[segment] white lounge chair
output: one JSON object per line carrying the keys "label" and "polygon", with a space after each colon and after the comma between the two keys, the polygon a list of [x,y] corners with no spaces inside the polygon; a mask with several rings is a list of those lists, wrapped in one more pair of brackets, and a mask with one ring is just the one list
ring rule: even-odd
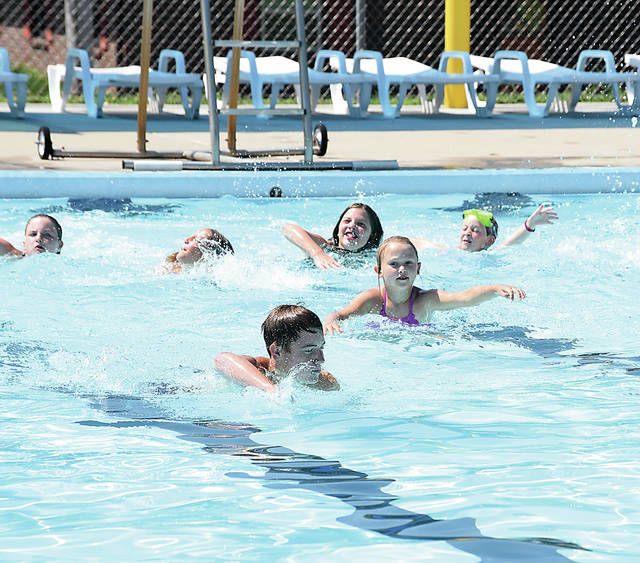
{"label": "white lounge chair", "polygon": [[[640,54],[627,53],[624,57],[625,64],[629,66],[637,68],[636,73],[640,68]],[[635,90],[630,82],[627,82],[627,96],[629,105],[633,107],[640,102],[637,98]]]}
{"label": "white lounge chair", "polygon": [[[271,88],[270,108],[275,108],[282,88],[287,84],[293,84],[296,94],[296,99],[300,104],[299,66],[298,62],[282,56],[272,56],[258,57],[252,52],[242,50],[239,69],[239,82],[245,84],[249,84],[251,88],[252,103],[256,109],[266,109],[262,96],[263,86],[270,84]],[[309,82],[312,90],[311,94],[312,110],[316,110],[320,86],[340,84],[348,88],[352,85],[359,86],[362,78],[345,71],[331,72],[324,72],[321,67],[325,61],[335,55],[335,51],[320,50],[316,56],[314,68],[308,70]],[[224,83],[222,106],[226,107],[228,103],[230,84],[230,75],[227,71],[231,66],[232,51],[225,57],[214,57],[214,68],[216,75],[216,83]],[[351,104],[343,99],[341,103],[336,103],[333,108],[335,113],[347,113],[353,110]]]}
{"label": "white lounge chair", "polygon": [[10,66],[9,55],[7,49],[0,47],[0,80],[3,84],[11,114],[17,117],[24,117],[24,110],[26,102],[28,75],[19,73],[12,72]]}
{"label": "white lounge chair", "polygon": [[[629,108],[621,103],[618,86],[620,82],[628,83],[632,92],[638,85],[638,73],[616,73],[613,55],[610,51],[596,50],[585,50],[580,53],[576,70],[538,59],[529,59],[525,53],[520,51],[498,51],[493,58],[470,55],[473,66],[497,77],[498,81],[487,84],[487,96],[486,111],[491,112],[496,104],[498,85],[506,83],[522,85],[526,106],[531,117],[546,117],[553,106],[559,110],[563,107],[557,99],[558,89],[563,85],[571,85],[571,96],[567,106],[567,111],[574,111],[579,99],[582,86],[586,84],[610,84],[614,98],[619,109]],[[585,71],[586,65],[590,59],[602,59],[605,63],[605,72]],[[547,101],[543,104],[537,104],[535,100],[535,92],[538,85],[547,85],[548,89]]]}
{"label": "white lounge chair", "polygon": [[[393,118],[399,115],[408,91],[413,85],[417,85],[423,113],[437,113],[444,100],[444,86],[448,84],[465,84],[468,104],[473,107],[477,115],[485,115],[484,107],[478,101],[475,91],[476,83],[497,81],[496,77],[485,74],[474,74],[468,53],[460,51],[449,51],[442,54],[437,70],[427,65],[405,57],[384,58],[379,51],[361,50],[356,52],[353,59],[344,59],[344,65],[355,75],[363,75],[370,80],[360,79],[362,85],[359,104],[360,110],[363,114],[367,112],[371,97],[372,85],[376,84],[384,118]],[[461,60],[463,67],[463,73],[447,73],[447,63],[453,59]],[[393,106],[388,92],[393,84],[398,84],[398,102]],[[434,102],[430,103],[427,98],[426,85],[434,85],[436,94]],[[332,62],[333,67],[341,59],[337,57]]]}
{"label": "white lounge chair", "polygon": [[[65,64],[51,65],[47,66],[50,99],[53,111],[63,112],[70,94],[73,79],[82,80],[83,93],[89,117],[101,117],[107,87],[122,87],[139,88],[141,66],[136,65],[112,68],[91,68],[88,53],[83,49],[70,49],[67,54]],[[177,88],[181,96],[186,119],[197,119],[202,95],[203,83],[199,75],[186,73],[184,56],[179,50],[161,50],[158,71],[149,70],[149,98],[153,101],[152,108],[162,111],[168,88]],[[175,72],[167,72],[168,64],[172,58],[175,62]],[[59,87],[63,81],[62,93]],[[191,95],[191,103],[189,103],[189,91]],[[77,60],[81,66],[76,66]],[[155,90],[156,98],[152,95]]]}

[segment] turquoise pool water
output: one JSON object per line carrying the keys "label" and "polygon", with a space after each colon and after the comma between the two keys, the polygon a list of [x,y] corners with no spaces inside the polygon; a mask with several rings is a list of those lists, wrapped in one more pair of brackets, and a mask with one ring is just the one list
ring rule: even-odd
{"label": "turquoise pool water", "polygon": [[[259,326],[269,309],[282,302],[302,302],[322,317],[376,282],[371,259],[332,272],[313,270],[280,234],[281,224],[293,220],[326,235],[352,198],[135,200],[123,211],[75,211],[65,199],[0,201],[0,235],[18,245],[26,219],[37,211],[55,215],[64,226],[63,254],[0,261],[0,441],[3,453],[0,463],[1,559],[129,559],[319,560],[550,561],[630,561],[640,559],[639,415],[638,408],[640,357],[638,342],[640,251],[635,238],[640,199],[636,194],[516,197],[494,196],[502,237],[518,226],[539,201],[552,200],[561,218],[557,225],[540,229],[522,246],[493,254],[423,251],[420,286],[455,290],[479,283],[504,282],[525,287],[529,298],[519,304],[497,299],[476,308],[437,315],[434,330],[373,329],[366,318],[346,323],[344,336],[327,338],[326,366],[343,385],[339,393],[320,393],[286,385],[276,401],[230,383],[212,369],[214,356],[222,351],[263,354]],[[386,234],[424,235],[445,243],[454,241],[465,200],[474,202],[473,195],[365,196],[365,200],[379,212]],[[182,275],[160,275],[158,265],[187,235],[204,226],[213,226],[231,238],[237,255]]]}

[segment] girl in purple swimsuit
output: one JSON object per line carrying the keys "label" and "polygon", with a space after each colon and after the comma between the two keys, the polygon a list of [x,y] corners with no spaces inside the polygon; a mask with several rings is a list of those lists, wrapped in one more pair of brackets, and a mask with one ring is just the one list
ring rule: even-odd
{"label": "girl in purple swimsuit", "polygon": [[428,323],[434,311],[449,310],[477,305],[497,295],[510,299],[523,299],[526,295],[523,290],[513,286],[500,284],[475,286],[460,292],[449,292],[435,289],[425,290],[413,285],[421,266],[416,248],[407,237],[395,236],[385,240],[379,247],[377,255],[377,264],[374,269],[378,276],[378,287],[364,291],[355,297],[352,302],[340,310],[328,315],[323,324],[325,334],[343,333],[340,321],[354,315],[377,314],[406,325],[418,325]]}

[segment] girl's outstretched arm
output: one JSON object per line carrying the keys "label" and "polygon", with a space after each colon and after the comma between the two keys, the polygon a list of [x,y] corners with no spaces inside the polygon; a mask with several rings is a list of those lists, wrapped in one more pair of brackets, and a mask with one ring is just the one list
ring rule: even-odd
{"label": "girl's outstretched arm", "polygon": [[376,304],[381,301],[380,290],[376,288],[365,291],[359,294],[346,306],[340,310],[329,314],[325,319],[323,325],[325,335],[326,334],[342,333],[343,331],[339,321],[343,320],[351,316],[363,315],[372,312]]}
{"label": "girl's outstretched arm", "polygon": [[0,239],[0,256],[5,255],[22,256],[22,252],[17,249],[10,243],[4,239]]}
{"label": "girl's outstretched arm", "polygon": [[275,385],[258,369],[258,365],[260,358],[254,358],[250,356],[243,356],[224,351],[215,358],[215,368],[233,380],[240,383],[256,387],[270,393],[274,393],[276,389]]}
{"label": "girl's outstretched arm", "polygon": [[495,248],[500,249],[509,246],[520,244],[529,237],[530,233],[534,232],[536,226],[547,224],[553,224],[558,218],[557,214],[553,206],[543,203],[525,220],[524,224],[515,231],[502,243]]}
{"label": "girl's outstretched arm", "polygon": [[419,252],[427,248],[435,248],[441,250],[445,250],[449,248],[436,242],[429,239],[420,237],[410,237],[411,241]]}
{"label": "girl's outstretched arm", "polygon": [[431,306],[433,310],[450,310],[458,308],[475,306],[496,296],[501,296],[511,300],[517,299],[524,299],[526,295],[525,291],[519,288],[513,286],[502,284],[495,284],[493,285],[486,285],[474,286],[463,291],[459,292],[448,292],[440,290],[436,290],[432,295],[432,301]]}
{"label": "girl's outstretched arm", "polygon": [[291,242],[300,248],[312,258],[316,266],[321,269],[325,269],[340,268],[342,265],[333,258],[324,252],[321,246],[327,242],[319,235],[311,233],[302,228],[296,224],[290,223],[284,225],[282,228],[283,235]]}

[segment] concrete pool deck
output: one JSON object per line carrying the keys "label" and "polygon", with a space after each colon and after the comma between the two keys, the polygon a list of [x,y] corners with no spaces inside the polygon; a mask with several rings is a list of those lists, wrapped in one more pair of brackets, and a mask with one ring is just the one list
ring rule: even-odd
{"label": "concrete pool deck", "polygon": [[[313,124],[321,122],[327,126],[329,138],[327,155],[317,159],[333,161],[370,160],[397,160],[401,168],[429,169],[438,168],[514,168],[518,169],[587,166],[619,167],[640,166],[640,133],[631,115],[615,113],[613,103],[582,103],[574,114],[555,114],[543,119],[531,119],[526,113],[524,104],[498,105],[496,115],[490,118],[480,118],[452,109],[438,115],[423,115],[417,106],[408,106],[399,118],[388,120],[377,114],[362,120],[322,113],[314,114]],[[40,161],[35,145],[37,131],[42,126],[50,127],[54,148],[72,150],[136,151],[137,122],[135,105],[105,105],[105,118],[89,119],[82,105],[72,105],[66,114],[51,113],[49,104],[28,104],[25,120],[10,117],[7,104],[0,103],[0,170],[39,170],[104,171],[121,170],[121,159],[70,158]],[[169,106],[164,114],[149,114],[147,132],[148,150],[160,151],[209,150],[208,122],[205,105],[198,121],[188,121],[182,118],[182,107]],[[238,121],[238,148],[251,149],[302,146],[300,118],[279,117],[270,119],[242,117]],[[226,149],[226,118],[221,118],[221,144]]]}

